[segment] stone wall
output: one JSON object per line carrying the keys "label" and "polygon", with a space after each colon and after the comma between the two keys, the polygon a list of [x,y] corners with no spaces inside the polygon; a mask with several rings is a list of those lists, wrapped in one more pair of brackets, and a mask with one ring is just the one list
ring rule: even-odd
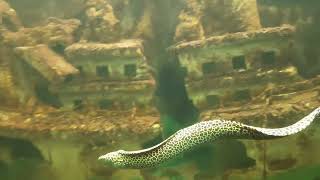
{"label": "stone wall", "polygon": [[317,1],[311,0],[313,1],[301,1],[293,0],[295,1],[285,0],[281,1],[271,0],[272,1],[257,0],[257,4],[260,15],[262,27],[271,27],[278,26],[282,24],[288,24],[297,25],[300,23],[309,22],[307,21],[312,21],[315,15],[318,14],[318,7],[320,3]]}
{"label": "stone wall", "polygon": [[231,0],[233,1],[213,0],[190,0],[186,2],[186,6],[180,13],[179,18],[178,16],[180,22],[177,26],[175,38],[176,41],[186,41],[202,39],[206,36],[219,35],[230,32],[235,32],[251,30],[256,30],[260,28],[260,20],[257,8],[256,0],[245,1]]}
{"label": "stone wall", "polygon": [[0,25],[2,30],[2,28],[13,31],[17,31],[18,29],[22,27],[22,24],[15,10],[11,8],[11,7],[6,1],[2,0],[0,2]]}
{"label": "stone wall", "polygon": [[290,54],[293,50],[295,28],[291,26],[286,26],[271,28],[264,28],[259,30],[253,31],[235,33],[218,36],[213,36],[203,40],[193,41],[178,44],[170,48],[170,50],[176,52],[179,58],[180,63],[186,75],[186,84],[189,95],[200,110],[210,107],[226,106],[231,104],[235,101],[247,101],[263,92],[270,84],[277,85],[301,80],[296,70],[293,66],[295,57]]}
{"label": "stone wall", "polygon": [[290,1],[286,0],[282,1],[266,1],[258,0],[259,13],[261,14],[261,22],[264,27],[276,26],[280,25],[284,23],[289,23],[296,26],[298,30],[296,36],[297,41],[299,41],[299,45],[296,49],[296,51],[299,51],[304,55],[295,62],[295,64],[298,68],[300,74],[305,77],[313,77],[320,73],[320,67],[319,40],[320,42],[319,36],[320,22],[319,20],[320,14],[319,10],[320,2],[315,0],[309,1]]}
{"label": "stone wall", "polygon": [[68,1],[60,0],[45,0],[47,1],[39,0],[22,1],[18,0],[7,0],[11,7],[17,11],[17,14],[20,20],[25,27],[32,27],[39,26],[46,22],[48,18],[53,17],[67,19],[78,17],[81,17],[81,13],[85,10],[85,0],[72,0]]}
{"label": "stone wall", "polygon": [[137,40],[128,40],[115,43],[76,43],[66,48],[66,54],[69,62],[80,71],[80,75],[72,76],[67,82],[60,84],[51,86],[51,89],[59,95],[60,99],[66,107],[72,107],[77,102],[85,104],[92,107],[99,107],[103,109],[118,109],[127,110],[134,107],[146,107],[152,105],[152,94],[154,90],[154,86],[153,79],[148,69],[148,65],[144,54],[143,53],[143,46],[141,40],[135,39]]}

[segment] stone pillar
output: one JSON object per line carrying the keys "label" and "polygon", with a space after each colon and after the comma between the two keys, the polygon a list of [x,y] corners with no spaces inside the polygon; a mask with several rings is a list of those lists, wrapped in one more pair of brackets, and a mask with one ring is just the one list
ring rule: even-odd
{"label": "stone pillar", "polygon": [[261,28],[260,18],[257,5],[257,0],[233,0],[233,10],[239,12],[239,16],[246,28],[246,30],[256,30]]}
{"label": "stone pillar", "polygon": [[251,30],[257,30],[261,28],[260,19],[258,11],[257,4],[256,0],[227,0],[229,1],[221,0],[188,0],[185,5],[185,7],[180,13],[178,18],[180,22],[177,26],[175,36],[175,42],[183,41],[200,40],[210,36]]}
{"label": "stone pillar", "polygon": [[11,104],[11,102],[7,102],[12,100],[16,101],[16,96],[14,90],[14,86],[12,74],[11,72],[8,64],[2,64],[0,61],[0,101],[2,100],[4,100],[0,103]]}
{"label": "stone pillar", "polygon": [[71,142],[61,141],[58,142],[53,140],[48,141],[48,140],[36,140],[32,143],[38,147],[45,159],[50,163],[54,173],[59,180],[68,180],[73,179],[82,180],[86,180],[88,172],[86,168],[85,163],[81,161],[81,153],[83,149],[83,145],[75,144]]}
{"label": "stone pillar", "polygon": [[20,20],[17,15],[17,14],[15,10],[11,8],[9,4],[3,0],[0,0],[0,26],[2,26],[7,29],[11,31],[16,31],[23,26]]}
{"label": "stone pillar", "polygon": [[183,41],[187,40],[185,41],[204,39],[204,31],[203,26],[201,21],[202,15],[203,17],[204,5],[203,0],[188,0],[186,6],[180,13],[178,17],[180,22],[177,26],[176,29],[175,36],[175,40],[176,42]]}

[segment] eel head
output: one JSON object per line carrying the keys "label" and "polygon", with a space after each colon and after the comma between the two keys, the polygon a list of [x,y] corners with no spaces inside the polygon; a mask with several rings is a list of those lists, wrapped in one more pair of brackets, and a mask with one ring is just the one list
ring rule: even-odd
{"label": "eel head", "polygon": [[123,154],[120,152],[123,152],[123,150],[119,150],[117,151],[111,152],[99,157],[98,160],[104,164],[105,165],[111,166],[117,168],[121,168],[125,167],[125,160]]}

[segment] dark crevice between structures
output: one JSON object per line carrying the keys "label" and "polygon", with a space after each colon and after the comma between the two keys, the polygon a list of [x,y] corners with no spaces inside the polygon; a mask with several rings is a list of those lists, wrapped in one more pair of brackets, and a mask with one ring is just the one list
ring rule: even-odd
{"label": "dark crevice between structures", "polygon": [[[162,137],[159,137],[152,141],[144,144],[145,147],[149,147],[160,142],[180,129],[193,124],[197,122],[199,117],[199,110],[194,106],[193,102],[189,99],[185,85],[185,72],[180,66],[176,54],[167,51],[168,47],[174,44],[174,40],[175,30],[178,23],[178,17],[179,13],[185,5],[184,3],[170,0],[158,0],[153,2],[154,3],[153,14],[152,18],[154,35],[153,38],[145,40],[145,52],[148,59],[152,59],[154,69],[153,72],[157,83],[155,94],[155,98],[156,106],[160,113],[161,126],[163,127]],[[245,146],[239,141],[231,140],[225,143],[214,145],[206,145],[186,154],[185,155],[183,161],[187,161],[191,160],[196,163],[200,171],[199,175],[206,174],[217,174],[227,169],[238,168],[246,168],[255,165],[255,161],[247,156]],[[236,158],[223,159],[216,161],[216,157],[226,157],[225,156]],[[218,163],[225,161],[222,165]]]}
{"label": "dark crevice between structures", "polygon": [[168,53],[167,48],[175,43],[173,42],[176,26],[178,22],[178,14],[185,4],[180,4],[176,1],[166,0],[157,0],[152,2],[153,13],[152,18],[153,35],[150,39],[145,39],[145,52],[147,59],[151,59],[153,69],[152,72],[156,81],[156,89],[154,94],[155,100],[155,104],[160,114],[160,120],[163,131],[159,137],[151,141],[144,144],[144,147],[149,147],[158,143],[159,143],[172,134],[181,129],[196,122],[198,119],[199,114],[197,109],[189,99],[186,90],[184,78],[184,74],[179,70],[179,66],[177,58],[174,54]]}
{"label": "dark crevice between structures", "polygon": [[10,154],[11,158],[16,160],[19,159],[31,158],[40,160],[44,160],[44,159],[40,151],[29,141],[20,139],[16,139],[4,137],[0,137],[0,145],[1,147],[5,147],[10,149]]}
{"label": "dark crevice between structures", "polygon": [[0,161],[0,180],[13,180],[20,179],[31,180],[35,180],[34,174],[39,170],[37,169],[44,166],[42,165],[49,164],[45,160],[39,149],[34,146],[30,141],[18,139],[4,137],[0,137],[0,150],[1,154]]}
{"label": "dark crevice between structures", "polygon": [[[302,22],[297,26],[297,30],[298,32],[296,37],[298,42],[303,45],[301,46],[303,47],[297,47],[302,49],[304,57],[298,58],[297,57],[295,61],[294,62],[298,69],[299,74],[306,78],[310,78],[314,77],[320,73],[320,57],[319,48],[318,44],[320,40],[320,11],[314,11],[316,12],[312,12],[311,16],[316,18],[311,22],[305,23],[307,22]],[[320,2],[318,1],[319,2],[312,4],[316,6],[314,7],[318,7],[320,6]],[[301,51],[300,49],[297,50]]]}
{"label": "dark crevice between structures", "polygon": [[[258,0],[259,4],[266,6],[275,7],[275,9],[294,9],[295,7],[299,7],[302,9],[308,9],[308,11],[304,11],[299,15],[295,12],[296,15],[291,15],[287,23],[291,24],[296,25],[297,31],[295,37],[296,43],[290,45],[295,49],[290,53],[289,60],[297,68],[300,75],[305,78],[311,78],[317,76],[320,72],[320,55],[319,51],[320,31],[320,11],[316,8],[320,6],[320,1],[316,0],[303,1],[299,0],[284,0],[280,1],[274,0]],[[268,16],[261,16],[261,22],[263,27],[269,27],[280,26],[282,23],[280,16],[277,21],[270,21]],[[294,44],[298,44],[298,46],[294,46]]]}
{"label": "dark crevice between structures", "polygon": [[157,84],[155,94],[155,104],[160,113],[161,123],[163,130],[163,136],[164,138],[169,136],[180,129],[196,122],[199,114],[197,109],[193,104],[191,100],[189,100],[185,86],[184,75],[182,71],[180,70],[177,57],[173,54],[168,52],[167,48],[175,43],[173,42],[176,26],[178,22],[178,15],[184,5],[183,2],[167,0],[157,0],[152,2],[153,11],[152,18],[152,25],[154,34],[152,38],[147,39],[145,43],[145,51],[148,59],[152,59],[154,70],[153,74],[154,74]]}

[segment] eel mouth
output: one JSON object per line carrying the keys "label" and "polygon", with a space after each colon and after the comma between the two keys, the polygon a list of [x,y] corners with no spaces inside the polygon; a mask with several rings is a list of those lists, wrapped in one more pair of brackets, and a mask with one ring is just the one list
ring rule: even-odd
{"label": "eel mouth", "polygon": [[110,158],[110,154],[106,154],[98,157],[98,162],[104,166],[113,167],[115,167],[114,161],[113,163],[111,156]]}
{"label": "eel mouth", "polygon": [[98,158],[98,162],[99,160],[101,162],[106,160],[106,155],[102,155],[104,156],[99,156]]}
{"label": "eel mouth", "polygon": [[124,166],[124,161],[122,155],[120,153],[121,150],[117,151],[109,153],[108,153],[99,157],[98,158],[98,162],[99,162],[105,166],[117,168],[120,168]]}
{"label": "eel mouth", "polygon": [[107,155],[108,154],[101,156],[98,157],[98,161],[100,164],[107,165],[112,165],[112,164],[109,160],[108,162]]}

